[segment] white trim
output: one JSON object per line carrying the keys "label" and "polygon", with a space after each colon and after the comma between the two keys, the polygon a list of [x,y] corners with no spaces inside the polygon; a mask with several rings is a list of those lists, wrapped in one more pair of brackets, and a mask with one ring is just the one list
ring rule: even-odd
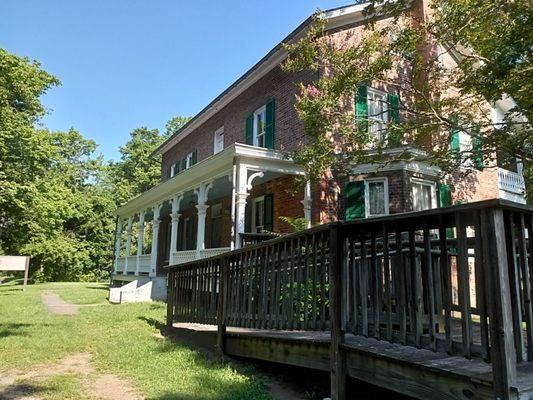
{"label": "white trim", "polygon": [[374,164],[362,164],[355,166],[352,170],[352,174],[365,174],[378,172],[403,170],[427,175],[437,177],[439,177],[441,173],[441,169],[437,166],[433,166],[428,163],[421,161],[413,161],[409,162],[401,161],[395,161],[390,163]]}
{"label": "white trim", "polygon": [[295,164],[292,160],[288,159],[279,151],[242,144],[234,143],[219,153],[206,158],[189,168],[181,171],[173,177],[144,192],[116,210],[116,215],[127,218],[142,209],[167,200],[176,194],[196,189],[200,183],[212,181],[221,177],[231,175],[234,163],[240,163],[250,169],[257,171],[271,171],[283,174],[296,175],[304,175],[305,173],[302,167]]}
{"label": "white trim", "polygon": [[[389,205],[390,201],[389,198],[388,177],[376,177],[372,178],[364,179],[365,201],[365,218],[381,216],[389,214]],[[370,194],[369,183],[373,183],[376,182],[383,182],[384,186],[384,208],[385,214],[376,214],[370,215],[370,205],[369,200]]]}
{"label": "white trim", "polygon": [[416,178],[411,178],[411,195],[412,199],[413,211],[421,211],[419,210],[415,210],[414,207],[414,201],[415,197],[414,188],[414,184],[417,184],[425,186],[429,186],[431,189],[431,209],[437,208],[437,199],[436,186],[436,182],[433,181]]}

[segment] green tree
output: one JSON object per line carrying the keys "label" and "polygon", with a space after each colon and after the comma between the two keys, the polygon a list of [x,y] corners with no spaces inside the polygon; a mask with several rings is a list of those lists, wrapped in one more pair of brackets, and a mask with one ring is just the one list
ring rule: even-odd
{"label": "green tree", "polygon": [[165,126],[165,136],[168,137],[172,136],[174,134],[180,130],[191,118],[192,117],[179,116],[175,116],[168,121]]}
{"label": "green tree", "polygon": [[[463,162],[478,163],[481,151],[487,164],[499,155],[509,158],[518,156],[529,166],[533,161],[532,97],[533,83],[533,7],[530,1],[433,0],[429,3],[420,1],[401,1],[371,2],[365,11],[368,17],[363,38],[348,45],[340,46],[327,39],[325,22],[318,13],[310,30],[299,42],[287,46],[289,57],[284,67],[287,71],[313,70],[325,72],[309,86],[301,86],[296,108],[312,141],[310,146],[303,147],[292,155],[315,178],[330,168],[342,169],[351,163],[386,162],[396,159],[425,159],[441,167],[444,172],[452,172]],[[353,101],[358,85],[365,82],[386,85],[399,95],[398,111],[401,118],[388,125],[382,141],[374,143],[364,124],[354,124]],[[452,131],[464,131],[472,137],[477,147],[468,149],[459,157],[451,153],[448,133]],[[498,124],[494,124],[489,107],[482,106],[510,97],[515,101]],[[389,146],[413,145],[426,151],[426,156],[405,151],[392,156],[385,151]],[[390,24],[377,24],[378,10],[393,17]],[[405,76],[400,80],[394,79],[394,72],[400,70]],[[455,60],[456,64],[442,62],[447,57]],[[374,152],[365,151],[371,143]],[[424,3],[430,7],[423,12]],[[396,106],[389,103],[389,110]]]}

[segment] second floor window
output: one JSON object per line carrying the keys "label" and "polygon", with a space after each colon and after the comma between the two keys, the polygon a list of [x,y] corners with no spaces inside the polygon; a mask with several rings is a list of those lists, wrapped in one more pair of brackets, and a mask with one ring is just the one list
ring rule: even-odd
{"label": "second floor window", "polygon": [[390,146],[396,146],[400,145],[400,139],[386,136],[387,132],[387,125],[392,122],[398,123],[400,121],[399,106],[399,96],[393,93],[388,93],[363,85],[358,85],[355,97],[355,109],[357,129],[361,132],[367,132],[369,135],[369,145],[380,143]]}
{"label": "second floor window", "polygon": [[275,104],[274,100],[270,100],[263,106],[259,108],[249,115],[246,120],[245,133],[245,143],[251,145],[258,147],[262,147],[270,149],[274,149],[275,139]]}
{"label": "second floor window", "polygon": [[182,170],[185,170],[196,164],[197,160],[197,151],[195,150],[186,155],[186,157],[182,159],[181,164]]}
{"label": "second floor window", "polygon": [[412,191],[413,211],[422,211],[438,207],[437,206],[436,187],[434,182],[416,179],[412,179]]}
{"label": "second floor window", "polygon": [[225,128],[221,127],[214,133],[214,154],[216,154],[224,149],[224,129]]}
{"label": "second floor window", "polygon": [[254,115],[253,128],[253,145],[259,147],[265,147],[266,120],[266,107],[264,106],[254,112],[253,117]]}

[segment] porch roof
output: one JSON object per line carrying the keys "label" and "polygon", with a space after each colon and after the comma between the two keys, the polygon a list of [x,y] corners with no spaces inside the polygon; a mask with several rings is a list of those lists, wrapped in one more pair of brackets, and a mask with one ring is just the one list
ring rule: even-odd
{"label": "porch roof", "polygon": [[234,143],[220,152],[205,159],[187,169],[180,172],[173,177],[161,183],[142,193],[117,209],[115,214],[121,217],[128,217],[139,211],[169,199],[176,194],[195,189],[202,183],[210,182],[219,177],[228,176],[232,179],[233,173],[233,165],[238,163],[246,164],[249,169],[255,171],[274,171],[280,173],[295,175],[305,174],[303,168],[297,165],[278,151],[238,143]]}

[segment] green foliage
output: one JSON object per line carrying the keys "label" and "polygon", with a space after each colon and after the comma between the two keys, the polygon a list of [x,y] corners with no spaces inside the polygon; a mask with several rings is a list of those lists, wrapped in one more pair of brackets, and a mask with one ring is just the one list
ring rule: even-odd
{"label": "green foliage", "polygon": [[168,121],[165,126],[165,137],[169,137],[178,132],[191,118],[192,117],[179,116],[175,116]]}
{"label": "green foliage", "polygon": [[[317,178],[330,169],[346,171],[351,164],[390,162],[396,160],[428,160],[446,173],[456,170],[462,161],[479,166],[479,153],[483,152],[486,164],[496,160],[497,153],[520,157],[528,167],[533,163],[533,96],[533,20],[533,7],[530,1],[433,0],[429,5],[433,19],[421,18],[421,0],[384,2],[372,0],[364,12],[369,18],[361,39],[354,41],[348,33],[342,46],[325,35],[326,24],[319,11],[310,30],[300,41],[286,46],[289,56],[284,65],[286,71],[312,70],[321,72],[312,84],[301,87],[296,108],[312,143],[292,155],[307,171],[310,178]],[[354,119],[354,93],[361,82],[385,88],[387,92],[399,94],[399,112],[401,120],[389,125],[382,133],[385,139],[375,143],[365,129],[357,129]],[[447,133],[454,129],[468,133],[482,149],[465,149],[459,157],[452,157]],[[511,95],[517,104],[505,115],[503,123],[494,125],[489,104]],[[377,10],[392,17],[392,23],[378,24]],[[404,150],[392,155],[385,151],[392,143],[403,145]],[[409,145],[426,151],[426,157],[406,151]],[[398,70],[404,75],[400,81],[394,77]],[[457,121],[451,120],[452,113],[461,117]],[[442,64],[446,58],[456,61]]]}
{"label": "green foliage", "polygon": [[[158,399],[174,398],[201,399],[250,399],[266,400],[270,398],[259,376],[249,368],[239,368],[238,372],[227,361],[220,359],[210,359],[201,353],[179,343],[161,338],[160,331],[165,325],[166,305],[161,302],[124,304],[119,307],[110,304],[106,301],[107,285],[94,283],[49,283],[32,285],[23,293],[20,285],[0,284],[0,338],[0,373],[1,377],[12,375],[9,371],[35,371],[37,376],[40,371],[51,371],[49,380],[37,382],[28,377],[31,383],[42,383],[44,392],[26,394],[46,398],[53,393],[59,399],[77,399],[90,397],[77,380],[94,382],[96,377],[106,374],[118,375],[134,386],[143,398]],[[51,315],[41,305],[41,293],[45,291],[53,291],[69,302],[77,304],[95,304],[91,307],[80,307],[79,314],[70,316]],[[54,365],[63,358],[82,353],[89,353],[94,371],[71,371],[69,382],[60,370],[54,376]]]}
{"label": "green foliage", "polygon": [[[41,69],[38,63],[12,55],[0,48],[0,253],[31,255],[31,272],[34,280],[93,281],[107,278],[112,264],[113,240],[115,225],[114,212],[119,205],[157,184],[161,178],[160,157],[151,157],[151,153],[163,142],[166,136],[159,133],[157,129],[137,128],[131,134],[130,140],[120,148],[121,158],[118,162],[106,162],[96,153],[97,145],[94,141],[85,139],[75,128],[65,132],[55,132],[36,127],[45,110],[39,99],[50,87],[60,84],[58,80]],[[188,119],[183,117],[174,117],[167,125],[167,129],[178,126]]]}
{"label": "green foliage", "polygon": [[292,228],[293,232],[299,232],[307,229],[307,220],[303,217],[295,218],[283,216],[281,216],[278,218],[282,221],[286,223]]}

